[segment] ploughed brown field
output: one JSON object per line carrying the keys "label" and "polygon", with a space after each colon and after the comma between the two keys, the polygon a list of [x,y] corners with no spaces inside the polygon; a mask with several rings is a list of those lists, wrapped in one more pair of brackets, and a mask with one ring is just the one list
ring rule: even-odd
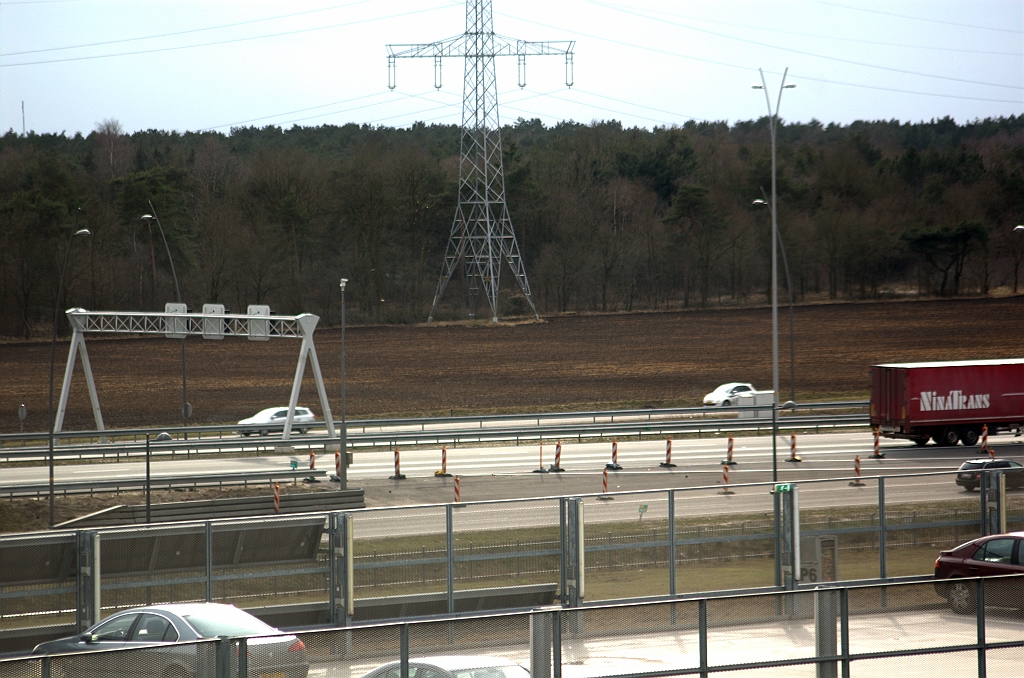
{"label": "ploughed brown field", "polygon": [[[727,381],[749,381],[762,390],[771,387],[771,308],[762,308],[549,317],[538,323],[474,323],[403,326],[351,326],[346,329],[348,418],[408,415],[695,405],[706,392]],[[867,397],[870,365],[882,362],[1021,357],[1024,340],[1024,297],[953,300],[815,304],[795,308],[796,400]],[[222,341],[187,339],[188,401],[193,405],[193,424],[234,422],[266,407],[287,405],[301,341],[290,338],[259,342],[228,338]],[[86,340],[107,428],[180,424],[181,390],[180,342],[159,337],[108,338],[91,335]],[[49,341],[0,344],[0,432],[18,431],[18,404],[27,406],[26,430],[46,430]],[[341,414],[340,329],[320,328],[314,338],[335,419]],[[81,362],[76,367],[64,430],[94,428]],[[779,306],[780,382],[784,399],[790,394],[788,308]],[[300,402],[321,415],[311,370],[307,365]],[[55,386],[58,396],[69,342],[58,343]]]}

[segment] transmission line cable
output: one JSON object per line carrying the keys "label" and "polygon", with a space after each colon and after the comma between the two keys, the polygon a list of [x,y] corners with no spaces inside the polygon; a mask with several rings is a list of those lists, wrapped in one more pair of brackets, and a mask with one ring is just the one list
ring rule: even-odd
{"label": "transmission line cable", "polygon": [[959,28],[971,28],[981,30],[1010,33],[1020,35],[1021,31],[1010,29],[951,22],[925,17],[906,15],[861,7],[850,6],[832,2],[827,2],[820,0],[812,0],[819,4],[826,5],[849,10],[871,13],[888,16],[952,26]]}
{"label": "transmission line cable", "polygon": [[720,25],[747,30],[753,30],[768,31],[775,34],[791,35],[825,40],[901,48],[997,56],[1013,56],[1018,57],[1022,55],[1021,51],[1012,52],[966,49],[928,45],[916,45],[838,36],[809,33],[767,27],[755,24],[740,24],[705,18],[682,15],[670,12],[652,10],[648,9],[647,12],[660,16],[669,16],[687,20]]}
{"label": "transmission line cable", "polygon": [[8,68],[24,66],[70,62],[164,52],[220,45],[299,34],[351,26],[396,18],[444,9],[448,9],[451,5],[443,5],[409,11],[385,16],[295,30],[268,34],[186,45],[89,56],[72,57],[15,63],[8,63],[0,64],[0,68]]}
{"label": "transmission line cable", "polygon": [[1016,90],[1024,89],[1021,85],[1008,85],[908,70],[815,53],[797,49],[779,46],[759,41],[734,36],[708,29],[693,26],[652,16],[639,11],[620,7],[590,0],[591,3],[615,11],[636,16],[652,21],[670,24],[684,29],[711,35],[748,44],[836,62],[919,77],[924,77],[962,83]]}
{"label": "transmission line cable", "polygon": [[[275,16],[205,27],[167,33],[74,45],[10,52],[0,53],[0,57],[7,57],[84,48],[163,38],[177,36],[259,23],[345,8],[367,3],[374,0],[358,0],[357,2]],[[13,4],[8,1],[2,4]]]}
{"label": "transmission line cable", "polygon": [[[847,86],[865,89],[940,98],[1001,103],[1021,104],[1021,100],[1011,100],[917,91],[863,84],[809,76],[794,72],[793,76],[806,80],[841,86]],[[754,71],[749,66],[714,60],[652,47],[645,45],[640,45],[602,36],[573,30],[576,35],[631,48],[683,59],[717,65],[749,72]],[[566,29],[541,22],[509,14],[502,13],[501,15],[515,20],[561,31]],[[781,76],[779,72],[764,70],[768,73]]]}

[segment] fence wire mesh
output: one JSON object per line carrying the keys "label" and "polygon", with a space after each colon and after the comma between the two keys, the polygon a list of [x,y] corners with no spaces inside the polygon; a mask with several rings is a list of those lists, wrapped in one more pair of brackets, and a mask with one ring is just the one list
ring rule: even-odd
{"label": "fence wire mesh", "polygon": [[584,498],[584,515],[586,598],[590,600],[605,600],[619,598],[665,595],[669,593],[669,568],[668,500],[666,494],[614,494]]}

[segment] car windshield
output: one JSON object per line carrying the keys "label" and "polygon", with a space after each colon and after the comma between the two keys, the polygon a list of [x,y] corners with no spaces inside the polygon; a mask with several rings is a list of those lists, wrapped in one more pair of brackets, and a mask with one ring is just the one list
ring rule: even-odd
{"label": "car windshield", "polygon": [[960,470],[968,470],[979,469],[984,468],[984,462],[964,462],[960,468]]}
{"label": "car windshield", "polygon": [[277,630],[249,614],[234,607],[215,607],[217,608],[201,609],[182,616],[197,632],[202,637],[260,635],[277,633]]}

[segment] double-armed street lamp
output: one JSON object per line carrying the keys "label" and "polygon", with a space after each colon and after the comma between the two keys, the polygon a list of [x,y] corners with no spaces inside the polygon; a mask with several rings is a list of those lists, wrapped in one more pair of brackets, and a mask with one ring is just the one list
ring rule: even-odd
{"label": "double-armed street lamp", "polygon": [[[151,214],[143,214],[140,219],[145,222],[150,229],[152,222],[156,221],[169,261],[174,281],[177,301],[180,306],[182,302],[180,288],[168,243],[161,223],[151,199],[149,205],[151,209]],[[186,359],[185,336],[182,336],[181,343],[182,369],[182,407],[183,427],[187,427],[191,412],[191,408],[187,401]]]}
{"label": "double-armed street lamp", "polygon": [[71,248],[74,238],[81,236],[90,236],[91,232],[87,229],[78,229],[78,224],[81,212],[81,207],[76,212],[75,220],[71,235],[67,243],[64,262],[60,270],[59,281],[55,303],[52,331],[49,377],[48,436],[49,497],[49,525],[52,529],[55,524],[54,497],[54,435],[55,423],[53,407],[55,351],[59,314],[64,286],[65,275],[70,259]]}
{"label": "double-armed street lamp", "polygon": [[[777,273],[777,192],[776,169],[776,135],[778,120],[778,113],[783,90],[796,87],[792,84],[786,86],[787,66],[783,75],[774,112],[772,108],[763,69],[759,69],[762,83],[751,88],[764,90],[768,109],[772,159],[771,166],[772,173],[771,182],[771,206],[772,234],[771,238],[772,316],[772,369],[773,375],[772,436],[773,482],[777,482],[777,418],[779,406],[778,343]],[[792,406],[792,400],[785,405]]]}

